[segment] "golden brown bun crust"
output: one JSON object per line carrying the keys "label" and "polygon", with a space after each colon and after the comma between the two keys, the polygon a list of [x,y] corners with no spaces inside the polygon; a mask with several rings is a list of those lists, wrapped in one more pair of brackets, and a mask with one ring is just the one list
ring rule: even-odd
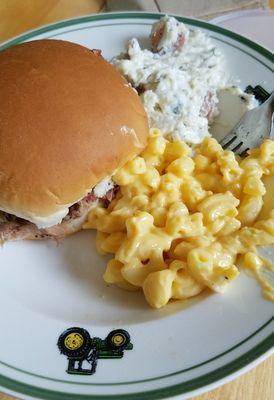
{"label": "golden brown bun crust", "polygon": [[[56,212],[65,205],[74,203],[85,195],[90,188],[141,151],[145,147],[148,131],[147,117],[138,95],[127,84],[126,80],[107,62],[99,55],[84,47],[68,42],[56,40],[41,40],[22,44],[0,52],[0,209],[10,208],[15,215],[17,212],[32,213],[39,216],[47,216]],[[133,128],[136,135],[130,133],[129,128]]]}

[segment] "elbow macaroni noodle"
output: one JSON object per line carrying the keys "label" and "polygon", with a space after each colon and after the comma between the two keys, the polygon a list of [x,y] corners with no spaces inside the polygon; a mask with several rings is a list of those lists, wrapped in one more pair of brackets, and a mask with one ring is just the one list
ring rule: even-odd
{"label": "elbow macaroni noodle", "polygon": [[[257,149],[251,150],[249,156],[242,160],[229,151],[224,151],[215,139],[208,137],[199,145],[193,149],[181,141],[171,142],[164,138],[160,130],[151,128],[147,147],[142,154],[129,162],[114,175],[113,181],[121,187],[117,196],[106,209],[99,205],[91,210],[88,220],[84,225],[85,229],[97,229],[97,247],[100,254],[114,253],[114,258],[108,262],[104,278],[106,282],[111,283],[128,290],[142,289],[147,301],[152,307],[159,308],[167,304],[170,299],[184,299],[197,295],[207,287],[216,292],[223,292],[227,285],[240,274],[235,264],[238,255],[242,257],[244,264],[263,280],[259,272],[262,261],[255,253],[255,245],[268,245],[274,243],[274,210],[266,219],[257,221],[262,208],[265,191],[263,176],[273,174],[274,170],[274,142],[268,139]],[[265,294],[273,299],[273,291],[265,284]]]}

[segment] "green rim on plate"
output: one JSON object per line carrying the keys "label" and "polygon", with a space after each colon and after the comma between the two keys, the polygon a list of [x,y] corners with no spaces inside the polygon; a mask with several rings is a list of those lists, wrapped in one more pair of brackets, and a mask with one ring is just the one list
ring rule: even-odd
{"label": "green rim on plate", "polygon": [[22,394],[49,400],[82,400],[97,399],[99,398],[103,400],[110,399],[123,399],[134,400],[160,399],[193,391],[210,384],[216,382],[246,366],[259,357],[272,347],[274,342],[274,333],[273,333],[258,345],[240,357],[221,368],[187,382],[185,382],[168,387],[149,391],[125,394],[107,395],[92,395],[74,394],[66,392],[56,391],[41,388],[22,383],[9,378],[3,377],[0,374],[0,385],[8,389]]}
{"label": "green rim on plate", "polygon": [[110,383],[110,382],[99,383],[89,382],[90,383],[83,382],[63,380],[52,378],[45,376],[29,372],[20,368],[14,367],[4,362],[0,361],[0,364],[18,372],[21,372],[27,375],[47,380],[48,381],[63,383],[68,384],[75,384],[81,386],[121,386],[126,385],[137,384],[159,380],[181,374],[188,372],[210,363],[230,353],[236,349],[240,347],[266,328],[266,327],[272,323],[273,318],[271,318],[254,332],[250,335],[235,345],[223,352],[207,360],[200,363],[187,368],[164,375],[159,376],[135,381],[130,381]]}
{"label": "green rim on plate", "polygon": [[[25,395],[51,400],[64,399],[68,400],[91,399],[108,399],[112,398],[119,399],[158,399],[185,393],[192,391],[216,382],[242,369],[272,348],[274,344],[274,332],[260,343],[236,359],[228,363],[221,368],[215,370],[186,382],[159,389],[142,392],[126,394],[108,395],[85,395],[68,393],[41,388],[23,383],[4,376],[0,375],[0,385],[4,388]],[[158,13],[126,12],[124,13],[116,13],[93,15],[67,20],[48,25],[38,29],[30,31],[6,42],[0,45],[0,51],[30,39],[47,32],[66,27],[88,22],[106,21],[118,19],[160,19],[164,14]],[[178,16],[174,15],[178,20],[187,24],[219,33],[232,39],[248,47],[252,50],[258,53],[269,61],[274,63],[274,55],[269,51],[261,46],[242,36],[217,26],[198,20]],[[226,354],[242,344],[246,342],[274,321],[273,317],[256,331],[237,345],[221,354]],[[261,60],[256,59],[268,68]],[[216,359],[216,355],[211,361]],[[252,57],[257,58],[249,53]],[[245,52],[242,48],[241,51]]]}
{"label": "green rim on plate", "polygon": [[[119,12],[115,13],[105,13],[93,15],[89,15],[77,18],[70,19],[47,25],[40,28],[29,31],[5,42],[0,47],[1,50],[30,39],[38,35],[57,29],[82,23],[93,21],[99,21],[104,20],[137,18],[148,19],[159,19],[166,14],[161,13],[123,12]],[[254,42],[240,35],[221,27],[199,20],[172,14],[180,21],[198,27],[208,29],[214,32],[220,33],[244,44],[248,46],[270,60],[270,61],[274,61],[274,56],[270,51]]]}

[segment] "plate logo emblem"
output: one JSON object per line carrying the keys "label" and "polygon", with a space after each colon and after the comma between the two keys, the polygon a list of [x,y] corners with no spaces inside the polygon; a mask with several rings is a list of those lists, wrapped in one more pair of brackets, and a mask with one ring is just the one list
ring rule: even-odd
{"label": "plate logo emblem", "polygon": [[87,375],[95,374],[97,365],[98,359],[118,359],[122,358],[124,354],[124,350],[133,350],[133,345],[130,340],[130,335],[125,329],[117,329],[110,332],[105,339],[103,339],[96,337],[91,337],[88,331],[79,327],[72,327],[63,332],[59,337],[57,344],[61,354],[67,355],[68,363],[68,367],[66,372],[70,374]]}

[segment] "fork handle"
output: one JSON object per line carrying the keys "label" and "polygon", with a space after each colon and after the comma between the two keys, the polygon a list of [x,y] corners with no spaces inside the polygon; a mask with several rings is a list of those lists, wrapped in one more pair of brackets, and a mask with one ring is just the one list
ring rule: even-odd
{"label": "fork handle", "polygon": [[269,101],[271,105],[271,111],[273,114],[274,110],[274,92],[272,92],[272,93],[268,100],[266,101],[270,100]]}
{"label": "fork handle", "polygon": [[272,115],[274,111],[274,90],[270,95],[267,100],[262,103],[259,107],[265,110],[269,110],[267,111]]}

